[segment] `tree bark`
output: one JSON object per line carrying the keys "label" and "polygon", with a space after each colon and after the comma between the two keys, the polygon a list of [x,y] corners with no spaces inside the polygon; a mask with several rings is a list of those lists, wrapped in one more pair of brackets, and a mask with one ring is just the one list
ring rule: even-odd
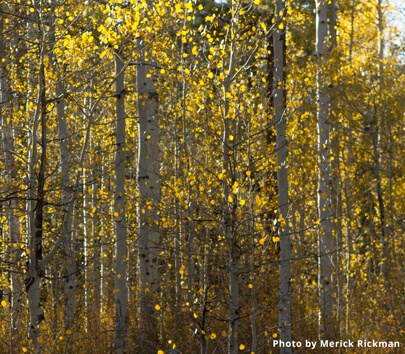
{"label": "tree bark", "polygon": [[319,335],[321,339],[332,339],[334,335],[333,301],[332,284],[331,279],[333,263],[333,255],[332,251],[333,241],[332,221],[331,196],[330,135],[329,137],[330,127],[328,82],[326,72],[326,65],[328,60],[327,33],[327,0],[318,0],[316,3],[316,46],[318,62],[317,75],[317,85],[318,149],[318,159],[319,169],[318,188],[319,246],[319,274],[318,278],[319,294],[319,304],[320,308],[319,317]]}
{"label": "tree bark", "polygon": [[65,281],[65,309],[64,314],[65,330],[71,329],[74,322],[75,298],[76,290],[75,273],[74,258],[72,246],[72,234],[71,223],[72,225],[71,215],[68,211],[69,204],[72,199],[72,194],[70,175],[70,153],[68,147],[68,134],[65,113],[65,100],[63,96],[65,92],[62,69],[59,65],[53,52],[56,41],[55,16],[54,18],[55,6],[53,3],[50,19],[50,25],[49,39],[51,48],[50,59],[53,71],[55,72],[57,80],[56,85],[56,102],[58,129],[60,156],[61,173],[62,207],[62,216],[66,223],[66,228],[62,230],[61,236],[63,240],[62,246],[64,257],[64,268],[63,273]]}
{"label": "tree bark", "polygon": [[115,82],[116,110],[116,129],[115,134],[116,144],[115,167],[115,192],[114,201],[115,237],[115,307],[116,311],[115,318],[115,353],[120,354],[125,352],[127,332],[127,232],[125,208],[126,199],[125,190],[126,151],[125,150],[126,141],[125,128],[125,120],[126,116],[125,109],[125,100],[124,63],[121,49],[114,53],[116,84]]}
{"label": "tree bark", "polygon": [[[44,319],[44,313],[41,306],[40,297],[42,271],[40,265],[42,258],[43,212],[45,192],[44,190],[45,178],[46,150],[46,124],[45,77],[45,70],[44,66],[45,54],[45,33],[40,19],[37,24],[39,24],[38,38],[39,44],[39,57],[38,86],[37,96],[35,102],[35,111],[32,120],[32,132],[29,138],[28,154],[29,174],[29,210],[28,221],[29,219],[28,240],[28,245],[29,257],[25,281],[24,281],[28,299],[30,317],[29,330],[29,337],[32,341],[35,352],[40,353],[41,349],[38,340],[40,336],[40,325]],[[41,136],[42,150],[38,172],[35,166],[37,162],[38,151],[37,134],[41,125]],[[31,24],[29,24],[29,31],[33,31]]]}
{"label": "tree bark", "polygon": [[157,316],[152,294],[156,294],[158,287],[158,276],[157,269],[160,239],[159,222],[160,180],[158,101],[158,96],[156,84],[157,80],[154,57],[146,62],[144,53],[145,49],[145,38],[138,38],[137,43],[138,53],[137,78],[139,123],[138,128],[138,181],[139,185],[138,220],[139,271],[140,305],[139,325],[142,350],[151,349],[150,344],[158,342],[157,333]]}
{"label": "tree bark", "polygon": [[[381,132],[383,129],[385,117],[385,110],[384,103],[380,103],[381,108],[377,110],[380,112],[380,117],[376,117],[376,123],[371,122],[371,133],[374,155],[375,169],[375,173],[377,185],[377,194],[380,218],[381,236],[381,244],[382,248],[380,265],[386,288],[388,288],[389,280],[388,268],[387,264],[389,260],[388,247],[388,239],[386,223],[386,210],[383,196],[381,176],[380,149]],[[384,19],[382,5],[383,0],[378,0],[377,6],[378,18],[378,35],[379,39],[378,50],[379,89],[379,98],[377,101],[383,100],[385,82],[384,73],[384,51],[385,47],[384,34]]]}
{"label": "tree bark", "polygon": [[8,211],[8,218],[11,253],[10,251],[11,261],[11,290],[12,294],[11,299],[11,337],[15,336],[15,332],[20,330],[22,322],[21,311],[22,282],[20,273],[21,269],[21,248],[20,221],[16,211],[19,209],[19,203],[17,195],[18,173],[15,163],[13,130],[12,123],[12,107],[10,95],[9,77],[7,69],[6,46],[4,36],[4,18],[0,17],[0,98],[2,134],[5,156],[5,166],[7,173],[8,194],[13,197],[9,200]]}
{"label": "tree bark", "polygon": [[[291,343],[292,339],[291,328],[291,242],[288,211],[289,206],[288,189],[287,154],[286,127],[284,87],[285,57],[285,20],[282,18],[286,16],[286,10],[284,0],[277,0],[275,10],[275,31],[273,35],[274,59],[273,71],[274,69],[273,95],[276,129],[277,172],[278,190],[279,227],[278,229],[280,241],[279,280],[279,293],[280,297],[279,306],[279,314],[280,340],[286,343]],[[292,353],[292,348],[280,346],[280,353]]]}

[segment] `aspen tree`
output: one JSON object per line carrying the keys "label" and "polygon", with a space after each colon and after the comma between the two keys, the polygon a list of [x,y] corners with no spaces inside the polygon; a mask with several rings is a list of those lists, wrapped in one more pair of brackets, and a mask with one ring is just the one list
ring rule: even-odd
{"label": "aspen tree", "polygon": [[71,183],[70,176],[70,153],[68,147],[68,134],[65,113],[65,97],[64,99],[65,90],[63,78],[63,69],[58,63],[57,59],[54,53],[54,49],[56,42],[55,4],[52,4],[50,19],[50,25],[49,40],[51,49],[50,60],[54,73],[56,77],[55,94],[57,98],[56,103],[56,110],[58,125],[61,173],[62,207],[62,217],[66,219],[66,229],[62,230],[61,238],[63,239],[62,246],[65,255],[64,264],[65,300],[65,310],[64,314],[65,326],[65,330],[71,329],[74,321],[75,299],[76,288],[75,277],[74,257],[72,243],[71,216],[68,212],[68,206],[72,199]]}
{"label": "aspen tree", "polygon": [[[84,328],[86,334],[89,330],[89,314],[90,292],[90,276],[88,267],[89,263],[89,242],[90,236],[88,230],[88,198],[86,194],[87,179],[85,166],[82,170],[82,177],[81,175],[82,183],[82,213],[83,235],[83,245],[84,267],[83,271],[84,273]],[[84,100],[84,106],[86,106],[86,97]]]}
{"label": "aspen tree", "polygon": [[147,350],[151,343],[157,343],[157,316],[153,300],[158,288],[158,275],[157,271],[160,239],[159,224],[160,180],[159,127],[158,110],[158,101],[156,63],[154,56],[145,56],[145,38],[139,37],[137,41],[138,60],[136,68],[138,101],[138,114],[139,118],[138,133],[138,174],[139,192],[138,213],[139,281],[140,295],[139,293],[140,304],[139,325],[142,350]]}
{"label": "aspen tree", "polygon": [[[279,294],[280,292],[279,312],[280,340],[286,343],[291,343],[292,339],[291,330],[291,242],[289,220],[287,159],[286,120],[285,112],[286,108],[284,95],[285,45],[285,23],[286,9],[284,0],[277,0],[275,10],[275,26],[273,36],[274,60],[274,68],[273,95],[276,129],[277,172],[279,207],[279,236],[280,242],[279,277]],[[280,353],[292,353],[292,348],[280,346]]]}
{"label": "aspen tree", "polygon": [[115,304],[116,308],[115,321],[115,328],[116,332],[115,341],[115,350],[116,354],[125,352],[127,332],[127,236],[125,205],[126,201],[125,190],[126,150],[125,120],[126,116],[125,109],[125,86],[124,75],[125,71],[122,47],[114,53],[115,71],[116,80],[115,85],[116,109],[116,125],[115,138],[116,142],[115,165],[115,186],[114,207],[115,229]]}
{"label": "aspen tree", "polygon": [[[38,85],[37,96],[34,101],[35,109],[31,122],[32,126],[32,131],[29,137],[28,148],[28,156],[29,172],[28,176],[29,196],[29,203],[28,218],[29,222],[28,237],[28,244],[29,256],[28,269],[26,273],[25,284],[28,299],[30,316],[29,331],[29,337],[32,341],[35,352],[41,353],[40,341],[40,325],[44,319],[44,312],[41,305],[40,294],[43,272],[40,266],[43,256],[42,244],[43,230],[43,213],[45,193],[44,189],[47,139],[46,134],[46,113],[45,57],[46,32],[43,24],[42,11],[40,7],[36,12],[37,38],[39,45]],[[41,144],[42,152],[38,160],[38,146],[37,134],[41,127]],[[39,170],[35,167],[39,159]]]}
{"label": "aspen tree", "polygon": [[384,279],[385,284],[388,288],[389,277],[388,270],[388,239],[386,223],[386,210],[383,196],[381,170],[381,154],[380,150],[382,131],[385,124],[385,103],[381,102],[384,98],[384,88],[385,84],[384,69],[384,52],[385,48],[384,29],[383,0],[378,0],[377,4],[378,28],[378,53],[379,99],[377,100],[382,108],[378,110],[380,117],[373,117],[370,122],[370,135],[371,133],[375,167],[374,165],[377,188],[377,194],[380,218],[381,236],[381,261],[380,263],[381,273]]}
{"label": "aspen tree", "polygon": [[328,59],[327,34],[327,0],[318,0],[316,3],[316,49],[318,62],[317,73],[317,114],[318,122],[317,126],[318,132],[318,163],[319,167],[318,188],[318,199],[319,235],[318,243],[319,247],[319,275],[318,279],[319,293],[319,336],[323,339],[332,339],[334,335],[333,300],[333,296],[331,279],[333,263],[332,262],[333,253],[332,246],[333,233],[332,228],[331,195],[330,132],[330,124],[328,82],[326,75],[326,67]]}
{"label": "aspen tree", "polygon": [[[232,22],[230,32],[234,35],[229,47],[230,55],[228,69],[228,73],[224,79],[222,85],[224,104],[223,132],[222,141],[222,172],[225,177],[222,184],[223,202],[222,200],[223,216],[223,230],[225,239],[228,243],[229,251],[229,294],[230,298],[229,303],[228,330],[228,354],[234,354],[238,352],[238,330],[239,308],[239,293],[240,249],[232,218],[232,213],[236,205],[236,201],[231,197],[230,188],[228,180],[233,182],[235,178],[229,164],[233,158],[234,151],[231,151],[232,141],[235,134],[234,129],[234,123],[229,115],[230,102],[229,101],[229,93],[231,81],[235,72],[236,62],[236,29],[234,25],[239,20],[236,15]],[[239,13],[238,5],[232,5],[234,13]]]}
{"label": "aspen tree", "polygon": [[[255,276],[256,250],[256,246],[254,238],[255,227],[255,220],[254,216],[255,208],[255,200],[253,190],[253,186],[252,179],[249,178],[250,200],[250,215],[251,219],[250,223],[251,235],[251,248],[250,271],[250,277],[251,291],[252,303],[253,307],[251,316],[252,338],[251,352],[255,353],[257,352],[258,334],[257,336],[258,328],[258,322],[256,318],[258,311],[258,305],[256,289]],[[247,132],[248,139],[247,146],[248,162],[248,166],[252,166],[252,162],[251,135],[250,128],[251,123],[249,121]],[[273,79],[273,75],[268,75],[271,76]],[[272,95],[271,91],[269,95]],[[271,49],[273,46],[271,44]],[[269,39],[272,41],[272,38]]]}
{"label": "aspen tree", "polygon": [[[10,95],[9,75],[7,68],[9,62],[6,58],[6,50],[4,18],[0,17],[0,103],[1,107],[0,114],[2,135],[1,136],[4,146],[5,160],[5,169],[8,171],[7,176],[7,186],[10,197],[8,204],[8,218],[10,245],[11,267],[11,323],[10,322],[11,346],[13,342],[13,337],[17,336],[22,323],[21,302],[22,290],[22,282],[20,274],[21,270],[21,229],[19,216],[16,214],[19,207],[19,201],[17,197],[17,193],[18,171],[16,167],[16,160],[14,154],[15,150],[14,143],[14,130],[12,120],[13,108]],[[5,11],[5,6],[0,4],[0,11]]]}
{"label": "aspen tree", "polygon": [[[353,252],[353,242],[351,222],[349,219],[346,223],[346,242],[347,244],[346,259],[346,311],[345,332],[348,337],[350,334],[350,307],[352,295],[351,292],[351,256]],[[350,7],[350,21],[349,58],[349,67],[352,68],[354,44],[355,15],[356,4],[357,0],[351,0]],[[350,173],[345,177],[344,187],[346,203],[346,211],[347,215],[352,215],[352,202],[350,192],[351,182],[351,175]],[[348,167],[353,164],[353,155],[352,150],[353,140],[352,133],[350,130],[348,133],[347,160]]]}
{"label": "aspen tree", "polygon": [[[181,246],[180,238],[181,234],[180,229],[181,224],[180,219],[180,205],[178,196],[175,193],[175,221],[174,248],[174,258],[175,280],[176,306],[180,305],[181,288],[180,265],[180,244]],[[175,114],[174,127],[174,132],[175,148],[174,146],[175,154],[175,167],[174,165],[175,173],[175,182],[177,186],[180,180],[179,177],[180,162],[179,159],[179,143],[178,120],[178,114],[177,110]],[[177,89],[176,91],[178,96]],[[178,97],[175,98],[178,99]],[[177,310],[176,313],[177,316]]]}
{"label": "aspen tree", "polygon": [[102,238],[100,214],[101,210],[100,206],[101,201],[98,195],[102,188],[102,166],[100,156],[96,153],[100,150],[99,146],[95,147],[93,138],[91,149],[92,151],[96,151],[95,157],[93,161],[93,167],[92,176],[93,182],[91,186],[92,192],[92,210],[93,214],[91,220],[91,232],[93,241],[94,253],[94,258],[91,277],[91,283],[94,284],[93,291],[93,299],[92,310],[95,322],[95,331],[97,335],[100,330],[101,301],[102,295],[101,288],[102,290],[102,280],[101,273],[102,261],[101,257],[103,256],[102,249]]}
{"label": "aspen tree", "polygon": [[[339,101],[336,92],[335,84],[331,73],[330,92],[330,111],[331,133],[330,139],[331,143],[331,206],[332,210],[333,230],[332,248],[334,253],[333,257],[334,271],[331,276],[333,291],[337,293],[336,314],[336,320],[337,324],[336,331],[336,336],[340,337],[340,323],[342,304],[343,300],[342,295],[341,276],[340,272],[342,237],[342,221],[343,217],[342,212],[341,174],[340,167],[340,155],[339,122],[338,113]],[[331,0],[328,4],[329,32],[330,40],[329,50],[333,59],[333,70],[337,72],[335,61],[337,57],[337,9],[336,0]]]}

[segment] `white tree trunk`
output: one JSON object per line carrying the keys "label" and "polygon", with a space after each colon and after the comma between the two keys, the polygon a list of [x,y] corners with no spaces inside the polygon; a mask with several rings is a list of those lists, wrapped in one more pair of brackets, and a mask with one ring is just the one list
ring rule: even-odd
{"label": "white tree trunk", "polygon": [[[339,104],[339,99],[337,92],[334,88],[335,81],[331,77],[329,86],[331,87],[330,102],[330,118],[332,134],[331,135],[331,154],[333,158],[331,161],[331,192],[332,220],[336,220],[333,224],[333,229],[332,248],[334,253],[333,258],[334,271],[331,276],[332,280],[332,291],[337,294],[336,311],[336,327],[335,336],[340,337],[340,322],[342,309],[343,297],[341,282],[342,280],[340,270],[342,239],[342,199],[340,167],[340,137],[338,133],[339,125],[339,120],[337,112]],[[329,48],[335,59],[337,57],[335,53],[337,45],[337,9],[336,0],[331,0],[328,5],[329,9],[329,31],[330,43]],[[332,65],[335,71],[339,70],[336,65]]]}
{"label": "white tree trunk", "polygon": [[64,314],[65,330],[71,329],[74,322],[75,296],[76,291],[74,259],[72,245],[71,215],[68,210],[72,197],[69,162],[70,162],[70,155],[68,147],[68,135],[65,114],[65,101],[63,97],[65,91],[62,69],[58,64],[56,58],[52,52],[56,41],[55,16],[54,18],[55,5],[52,5],[52,13],[50,17],[50,26],[49,39],[51,47],[50,61],[57,78],[56,89],[56,95],[57,99],[56,103],[59,141],[61,173],[62,207],[62,216],[66,224],[66,228],[62,228],[61,236],[63,240],[62,247],[65,259],[64,258],[65,265],[63,273],[65,282],[65,309]]}
{"label": "white tree trunk", "polygon": [[[380,217],[381,235],[381,244],[382,248],[381,257],[381,273],[384,279],[385,285],[388,289],[389,285],[388,262],[389,262],[388,243],[388,239],[386,223],[386,214],[382,188],[380,158],[381,158],[380,149],[381,131],[383,130],[385,118],[385,111],[384,102],[382,102],[379,109],[380,117],[377,117],[375,124],[371,123],[371,131],[375,164],[375,172],[377,183],[377,193]],[[382,6],[383,0],[378,0],[377,6],[378,20],[378,30],[379,42],[378,49],[379,61],[378,65],[379,71],[379,99],[378,101],[383,99],[384,95],[385,77],[384,79],[384,51],[385,47],[384,32],[384,18]]]}
{"label": "white tree trunk", "polygon": [[[84,311],[83,315],[84,323],[84,329],[85,333],[88,333],[89,327],[89,313],[90,291],[90,287],[93,287],[90,283],[89,260],[89,245],[88,222],[87,212],[88,208],[88,198],[86,194],[87,183],[86,172],[86,168],[82,168],[82,189],[83,197],[82,212],[83,234],[83,244],[84,266],[83,272],[84,274]],[[86,107],[86,97],[84,100],[84,107]]]}
{"label": "white tree trunk", "polygon": [[330,138],[329,105],[328,82],[326,77],[325,68],[328,59],[327,34],[327,0],[318,0],[316,3],[316,46],[318,62],[317,75],[317,97],[318,105],[317,109],[318,125],[318,158],[319,168],[318,191],[319,241],[319,274],[318,278],[320,311],[319,316],[319,334],[321,339],[330,339],[334,337],[333,298],[331,277],[333,264],[332,260],[333,256],[332,241],[333,237],[332,226],[331,191]]}
{"label": "white tree trunk", "polygon": [[[101,248],[102,243],[101,238],[99,212],[100,214],[100,200],[98,197],[98,190],[101,189],[101,173],[102,167],[100,167],[101,163],[96,158],[93,162],[93,167],[92,178],[94,182],[92,185],[93,196],[92,201],[92,210],[94,210],[92,217],[91,226],[94,251],[94,258],[92,270],[91,281],[93,285],[93,299],[92,310],[95,322],[95,334],[97,339],[100,328],[101,295],[101,261],[100,257],[102,257]],[[92,148],[93,151],[94,146]]]}
{"label": "white tree trunk", "polygon": [[[238,146],[230,138],[231,135],[236,136],[234,129],[234,124],[229,116],[229,107],[230,109],[229,94],[232,77],[235,73],[236,37],[235,35],[230,45],[230,56],[228,70],[227,74],[223,81],[222,86],[224,105],[223,117],[224,125],[222,141],[222,172],[224,176],[222,188],[223,192],[222,210],[222,220],[224,236],[228,244],[229,252],[229,293],[230,297],[229,302],[228,329],[228,354],[236,354],[238,351],[238,331],[239,309],[239,290],[240,252],[237,235],[233,226],[232,214],[236,206],[236,200],[230,199],[231,195],[230,187],[227,180],[235,180],[229,165],[232,157],[236,156],[236,152],[230,149],[231,146]],[[232,24],[236,23],[238,19],[233,19]],[[231,34],[236,29],[231,27]],[[236,12],[240,11],[235,7]]]}
{"label": "white tree trunk", "polygon": [[116,312],[115,317],[115,350],[116,354],[125,352],[127,329],[127,231],[125,209],[126,198],[125,197],[125,183],[126,155],[125,146],[126,142],[125,129],[125,120],[126,116],[125,109],[125,86],[124,77],[125,70],[121,50],[114,53],[116,83],[115,84],[116,108],[116,129],[115,134],[116,144],[115,167],[115,194],[114,198],[115,240],[115,308]]}
{"label": "white tree trunk", "polygon": [[[8,79],[6,52],[4,36],[3,18],[0,18],[0,97],[2,136],[4,146],[6,171],[8,171],[7,178],[7,182],[10,196],[12,196],[8,206],[10,242],[11,254],[11,290],[12,294],[11,299],[11,336],[13,337],[15,331],[19,330],[21,326],[21,307],[22,283],[20,275],[21,267],[20,221],[16,211],[20,208],[17,196],[14,192],[17,188],[18,178],[17,170],[15,166],[13,130],[12,125],[12,107],[10,99],[10,89]],[[1,62],[3,58],[6,62]]]}
{"label": "white tree trunk", "polygon": [[[30,319],[29,328],[29,337],[32,341],[36,353],[42,352],[38,340],[40,333],[40,325],[44,318],[44,313],[41,307],[40,299],[41,281],[42,272],[40,268],[40,263],[42,259],[42,226],[44,194],[44,173],[46,158],[46,127],[45,116],[46,112],[45,95],[45,71],[44,66],[45,48],[45,33],[40,22],[38,37],[40,45],[38,79],[38,86],[37,96],[35,102],[35,111],[31,122],[32,128],[32,132],[29,137],[28,150],[29,179],[28,183],[29,189],[29,203],[28,218],[29,222],[28,237],[28,244],[29,258],[25,281],[25,283],[29,306]],[[35,166],[38,160],[38,152],[37,135],[40,124],[42,129],[42,154],[41,154],[39,171],[36,170]],[[33,31],[30,25],[28,31]],[[38,177],[38,187],[36,182]]]}
{"label": "white tree trunk", "polygon": [[[285,104],[284,89],[284,66],[285,60],[284,56],[285,38],[285,22],[282,18],[286,16],[285,4],[283,0],[277,0],[275,10],[275,31],[273,35],[274,61],[274,69],[273,95],[276,129],[277,172],[279,207],[279,218],[280,222],[278,231],[280,240],[279,287],[279,293],[280,297],[279,306],[279,314],[280,340],[287,343],[292,341],[291,326],[291,284],[290,280],[291,276],[291,242],[289,226],[288,205],[288,182],[287,159],[286,132]],[[280,346],[280,353],[292,353],[292,348]]]}
{"label": "white tree trunk", "polygon": [[137,67],[138,111],[139,118],[138,133],[138,181],[139,185],[138,222],[139,231],[138,236],[139,254],[140,308],[139,325],[141,333],[141,348],[150,348],[148,342],[157,342],[157,317],[152,295],[157,292],[158,284],[158,274],[157,270],[160,240],[159,223],[160,182],[159,135],[157,79],[154,59],[145,62],[144,51],[145,47],[143,38],[138,38],[137,47],[139,55]]}

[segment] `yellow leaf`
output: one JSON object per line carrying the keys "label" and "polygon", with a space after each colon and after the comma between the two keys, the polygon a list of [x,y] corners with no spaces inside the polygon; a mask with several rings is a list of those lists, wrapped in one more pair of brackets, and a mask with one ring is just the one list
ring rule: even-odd
{"label": "yellow leaf", "polygon": [[260,1],[261,0],[254,0],[254,3],[255,5],[259,5]]}
{"label": "yellow leaf", "polygon": [[242,343],[239,347],[240,350],[244,350],[245,348],[245,347]]}
{"label": "yellow leaf", "polygon": [[328,194],[324,192],[325,193],[321,193],[323,194],[321,195],[323,199],[324,199],[328,198]]}
{"label": "yellow leaf", "polygon": [[216,334],[214,333],[211,334],[211,339],[215,339],[216,338]]}
{"label": "yellow leaf", "polygon": [[4,300],[2,300],[1,303],[2,307],[7,307],[7,302]]}
{"label": "yellow leaf", "polygon": [[265,241],[265,238],[261,238],[259,241],[259,244],[263,245]]}
{"label": "yellow leaf", "polygon": [[231,203],[233,202],[233,199],[230,195],[228,198],[228,202]]}
{"label": "yellow leaf", "polygon": [[254,287],[252,286],[254,285],[250,284],[247,286],[251,289]]}
{"label": "yellow leaf", "polygon": [[273,333],[273,338],[277,338],[277,333]]}
{"label": "yellow leaf", "polygon": [[240,205],[243,206],[245,205],[245,200],[241,199],[243,200],[240,200]]}
{"label": "yellow leaf", "polygon": [[155,307],[156,310],[159,311],[161,307],[160,306],[158,303]]}
{"label": "yellow leaf", "polygon": [[37,340],[38,343],[42,343],[43,342],[43,338],[42,337],[38,337]]}
{"label": "yellow leaf", "polygon": [[211,80],[213,78],[213,74],[211,71],[208,75],[208,76]]}
{"label": "yellow leaf", "polygon": [[118,212],[114,212],[114,217],[118,217],[119,215],[119,213]]}
{"label": "yellow leaf", "polygon": [[69,329],[68,330],[67,329],[65,333],[67,334],[65,335],[70,335],[72,333],[70,329]]}

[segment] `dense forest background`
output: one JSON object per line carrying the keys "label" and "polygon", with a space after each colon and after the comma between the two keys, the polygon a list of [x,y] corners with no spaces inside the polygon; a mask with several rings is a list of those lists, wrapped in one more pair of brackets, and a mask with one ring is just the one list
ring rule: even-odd
{"label": "dense forest background", "polygon": [[[386,0],[213,1],[57,0],[1,0],[0,5],[0,353],[293,353],[293,348],[273,346],[273,341],[370,340],[405,342],[405,85],[404,36],[391,20],[400,10]],[[349,352],[371,353],[382,349],[348,349]]]}

